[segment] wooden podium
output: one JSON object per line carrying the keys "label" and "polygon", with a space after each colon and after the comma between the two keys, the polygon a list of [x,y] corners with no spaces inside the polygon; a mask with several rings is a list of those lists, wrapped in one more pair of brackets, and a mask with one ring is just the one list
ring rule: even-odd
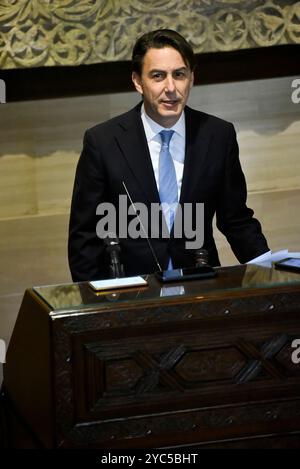
{"label": "wooden podium", "polygon": [[4,390],[8,418],[9,438],[13,447],[25,446],[26,436],[33,446],[48,448],[146,448],[199,446],[207,448],[240,447],[300,447],[300,364],[292,362],[292,341],[300,336],[300,275],[252,265],[218,268],[218,276],[213,279],[165,285],[160,284],[154,276],[147,277],[148,287],[95,294],[87,283],[36,287],[26,291],[9,346],[4,371]]}

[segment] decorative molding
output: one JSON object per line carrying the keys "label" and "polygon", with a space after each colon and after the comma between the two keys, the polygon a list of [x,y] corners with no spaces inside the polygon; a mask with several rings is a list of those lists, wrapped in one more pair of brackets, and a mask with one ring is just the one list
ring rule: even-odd
{"label": "decorative molding", "polygon": [[172,28],[183,34],[190,42],[196,53],[218,52],[286,44],[300,44],[300,2],[277,0],[244,0],[187,0],[183,2],[179,0],[59,0],[17,0],[13,2],[5,0],[0,3],[0,69],[25,68],[47,66],[65,66],[129,60],[133,44],[138,37],[147,31],[159,28]]}
{"label": "decorative molding", "polygon": [[[239,428],[249,427],[248,438],[253,432],[255,428],[258,433],[278,432],[278,428],[293,422],[300,416],[300,406],[298,399],[274,403],[257,402],[246,405],[214,406],[216,407],[187,410],[180,412],[169,412],[162,415],[152,414],[126,419],[117,419],[100,422],[92,422],[88,425],[75,425],[67,435],[67,447],[88,445],[92,448],[120,448],[120,442],[126,440],[126,448],[149,447],[155,447],[159,444],[167,444],[168,438],[173,439],[177,436],[180,443],[188,434],[189,442],[193,441],[202,444],[206,441],[213,441],[218,439],[235,438],[238,434]],[[140,439],[143,446],[138,446]],[[244,439],[244,448],[247,447]]]}
{"label": "decorative molding", "polygon": [[[78,410],[82,408],[86,418],[99,417],[105,411],[116,409],[126,412],[134,405],[140,405],[146,396],[148,404],[159,401],[167,403],[171,397],[179,399],[183,394],[190,398],[212,392],[219,388],[244,384],[251,381],[256,383],[266,381],[276,383],[283,379],[299,377],[299,371],[290,367],[289,363],[285,361],[286,349],[291,350],[292,337],[285,334],[276,334],[257,343],[241,336],[238,340],[226,341],[222,344],[202,345],[203,337],[185,334],[180,344],[168,338],[170,344],[166,345],[159,339],[151,339],[151,347],[144,343],[143,339],[137,338],[90,342],[80,339],[73,352],[74,362],[84,363],[84,372],[76,377],[75,369],[73,374],[78,387],[77,393],[81,398],[76,399]],[[280,364],[277,360],[277,354],[282,353]]]}

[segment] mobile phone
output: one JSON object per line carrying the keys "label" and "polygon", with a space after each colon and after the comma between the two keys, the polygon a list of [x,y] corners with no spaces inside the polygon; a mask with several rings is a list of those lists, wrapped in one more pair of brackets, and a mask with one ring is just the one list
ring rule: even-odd
{"label": "mobile phone", "polygon": [[286,258],[274,263],[276,269],[292,271],[292,272],[296,272],[300,273],[300,258],[296,258],[288,257],[290,258]]}
{"label": "mobile phone", "polygon": [[154,272],[157,278],[164,283],[168,282],[172,282],[191,279],[199,279],[212,278],[217,275],[216,271],[210,266],[202,266],[200,267],[194,267],[161,271]]}

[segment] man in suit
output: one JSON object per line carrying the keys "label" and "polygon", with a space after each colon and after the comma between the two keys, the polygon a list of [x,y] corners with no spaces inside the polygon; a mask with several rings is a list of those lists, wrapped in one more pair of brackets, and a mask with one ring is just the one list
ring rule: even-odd
{"label": "man in suit", "polygon": [[[244,263],[269,250],[259,222],[253,217],[253,211],[246,206],[247,193],[245,179],[240,165],[238,147],[233,125],[216,117],[189,108],[186,104],[194,79],[194,55],[191,47],[181,35],[171,30],[159,30],[144,34],[134,46],[132,79],[136,89],[142,96],[143,102],[126,113],[94,127],[85,133],[83,149],[77,167],[71,209],[69,239],[69,262],[73,280],[78,281],[108,278],[108,264],[103,241],[97,235],[99,204],[109,203],[116,207],[116,217],[118,221],[128,214],[120,213],[120,195],[131,199],[127,205],[143,203],[150,210],[152,204],[160,204],[167,195],[162,192],[172,186],[174,202],[184,209],[186,203],[194,208],[189,223],[196,224],[196,204],[204,204],[204,248],[208,251],[210,264],[214,266],[220,265],[212,230],[212,219],[216,213],[217,226],[226,237],[239,262]],[[151,237],[151,250],[144,235],[134,240],[129,236],[120,239],[122,261],[126,275],[150,273],[158,270],[156,258],[163,269],[195,265],[195,250],[186,248],[187,239],[183,231],[181,238],[174,235],[174,213],[169,226],[170,237],[163,237],[160,225],[159,236]],[[163,167],[162,155],[169,160],[167,169]],[[163,134],[169,134],[167,145],[163,141]],[[161,177],[165,170],[165,178],[173,178],[171,182]],[[174,193],[174,179],[177,187]]]}

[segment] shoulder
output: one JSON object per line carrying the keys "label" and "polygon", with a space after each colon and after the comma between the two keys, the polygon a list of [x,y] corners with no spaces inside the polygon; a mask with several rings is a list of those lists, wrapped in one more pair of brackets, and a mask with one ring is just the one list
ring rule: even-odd
{"label": "shoulder", "polygon": [[219,117],[200,111],[191,108],[187,106],[185,108],[186,119],[187,125],[191,125],[195,128],[199,128],[215,132],[228,133],[235,132],[233,124]]}
{"label": "shoulder", "polygon": [[97,139],[98,138],[113,136],[121,127],[125,128],[133,124],[140,119],[140,112],[141,104],[139,104],[132,109],[122,114],[112,118],[104,122],[98,124],[86,130],[87,135]]}

